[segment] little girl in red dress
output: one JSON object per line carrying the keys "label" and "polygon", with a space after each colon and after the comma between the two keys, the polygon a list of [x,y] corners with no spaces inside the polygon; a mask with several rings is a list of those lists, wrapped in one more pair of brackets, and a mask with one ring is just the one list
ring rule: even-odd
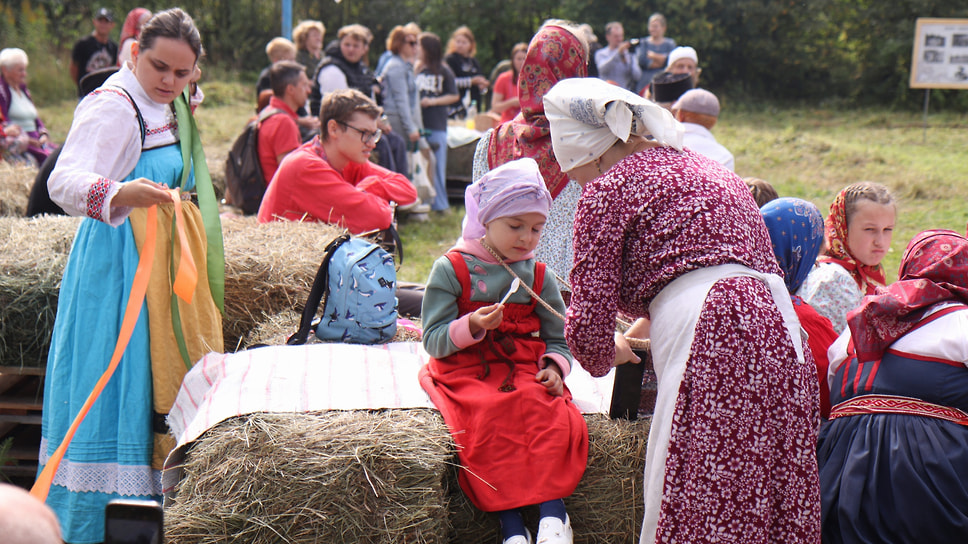
{"label": "little girl in red dress", "polygon": [[504,544],[531,544],[531,535],[521,519],[520,507],[538,504],[541,516],[536,541],[543,544],[572,543],[572,529],[562,500],[574,491],[586,467],[588,444],[586,424],[563,381],[571,367],[571,355],[564,340],[564,304],[552,273],[532,258],[552,200],[533,159],[520,159],[496,168],[468,188],[466,195],[467,216],[460,242],[434,264],[423,301],[424,346],[433,359],[421,370],[420,382],[442,414],[455,441],[462,467],[458,477],[461,488],[478,509],[499,514]]}

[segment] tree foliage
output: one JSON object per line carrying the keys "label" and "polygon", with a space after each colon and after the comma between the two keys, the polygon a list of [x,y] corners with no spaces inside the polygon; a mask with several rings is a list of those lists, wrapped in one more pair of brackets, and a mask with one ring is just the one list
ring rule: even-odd
{"label": "tree foliage", "polygon": [[[668,19],[668,34],[680,44],[691,45],[699,51],[703,85],[723,93],[752,99],[837,100],[849,103],[875,103],[917,108],[924,93],[908,88],[915,22],[918,17],[968,18],[968,0],[669,0],[662,2],[650,0],[340,0],[293,0],[294,23],[306,18],[322,20],[327,28],[327,42],[341,25],[358,22],[370,28],[376,36],[369,55],[372,63],[382,51],[384,41],[392,26],[413,21],[446,39],[455,27],[467,24],[477,37],[478,57],[486,70],[505,57],[514,43],[528,40],[544,19],[555,17],[590,23],[604,43],[604,24],[615,19],[624,23],[627,37],[646,36],[648,15],[660,10]],[[195,0],[189,8],[201,31],[208,54],[206,63],[221,73],[234,72],[249,76],[265,66],[264,44],[281,31],[281,0]],[[90,16],[101,5],[113,10],[118,21],[115,35],[131,2],[116,0],[0,0],[0,46],[21,45],[29,53],[67,61],[72,43],[91,29]],[[932,95],[948,107],[968,109],[966,93],[955,91],[933,91]],[[153,10],[169,7],[171,2],[141,1],[141,5]],[[32,64],[34,81],[39,76]]]}

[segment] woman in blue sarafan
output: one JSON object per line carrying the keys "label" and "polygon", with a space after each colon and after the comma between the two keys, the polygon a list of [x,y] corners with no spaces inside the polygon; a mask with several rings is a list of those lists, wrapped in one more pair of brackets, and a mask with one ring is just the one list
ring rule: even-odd
{"label": "woman in blue sarafan", "polygon": [[848,330],[830,348],[830,422],[821,430],[818,446],[822,500],[822,534],[824,543],[963,543],[968,537],[968,332],[968,239],[951,231],[929,230],[917,235],[906,248],[900,268],[900,280],[864,299],[860,307],[848,314]]}
{"label": "woman in blue sarafan", "polygon": [[[79,427],[56,472],[46,500],[58,517],[67,543],[82,544],[103,542],[105,504],[115,498],[160,500],[162,463],[175,441],[168,432],[165,418],[188,368],[210,350],[223,350],[220,313],[224,268],[218,211],[185,89],[199,77],[197,62],[202,50],[199,32],[186,12],[176,8],[156,14],[144,27],[133,59],[79,103],[62,153],[48,183],[52,199],[70,215],[84,216],[76,234],[61,285],[45,383],[40,465],[46,467],[94,386],[111,361],[142,249],[147,246],[149,208],[157,205],[155,258],[144,302],[125,352],[115,373]],[[179,254],[193,261],[199,278],[190,297],[173,298],[170,274],[182,263]],[[175,206],[170,189],[177,187],[186,192],[197,192],[199,204],[182,201],[185,241],[171,241]],[[195,104],[202,97],[197,91],[190,101]]]}

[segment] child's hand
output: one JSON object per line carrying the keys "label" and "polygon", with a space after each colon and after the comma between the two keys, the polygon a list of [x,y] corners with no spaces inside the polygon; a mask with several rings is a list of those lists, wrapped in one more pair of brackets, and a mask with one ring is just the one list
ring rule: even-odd
{"label": "child's hand", "polygon": [[552,396],[563,396],[563,380],[559,372],[557,365],[552,364],[547,367],[539,371],[536,375],[536,381],[542,384]]}
{"label": "child's hand", "polygon": [[471,334],[475,336],[482,330],[492,330],[497,328],[503,320],[503,305],[499,304],[493,304],[478,309],[469,317],[469,325]]}

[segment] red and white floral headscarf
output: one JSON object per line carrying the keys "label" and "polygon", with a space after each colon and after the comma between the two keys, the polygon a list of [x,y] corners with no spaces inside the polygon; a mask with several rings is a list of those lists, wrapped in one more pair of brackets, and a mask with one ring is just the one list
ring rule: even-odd
{"label": "red and white floral headscarf", "polygon": [[968,304],[968,239],[950,230],[928,230],[917,235],[908,245],[902,258],[899,281],[878,290],[878,294],[866,297],[858,308],[848,313],[847,320],[859,360],[868,361],[879,359],[890,345],[914,327],[928,310],[936,304],[946,301],[958,301]]}
{"label": "red and white floral headscarf", "polygon": [[835,198],[830,207],[830,213],[825,220],[825,234],[828,247],[826,253],[818,258],[817,262],[832,262],[840,265],[850,273],[862,291],[867,295],[875,294],[877,287],[883,287],[886,283],[884,267],[880,264],[874,266],[864,265],[855,259],[848,245],[848,231],[846,209],[846,197],[847,189],[845,188]]}
{"label": "red and white floral headscarf", "polygon": [[488,162],[491,169],[516,159],[530,157],[536,160],[546,185],[552,196],[556,197],[568,183],[568,178],[560,169],[552,148],[549,123],[544,113],[543,96],[560,80],[576,77],[586,77],[588,59],[582,42],[568,30],[559,26],[550,25],[541,28],[531,41],[518,80],[518,94],[521,110],[515,118],[498,126],[491,135],[488,150]]}

